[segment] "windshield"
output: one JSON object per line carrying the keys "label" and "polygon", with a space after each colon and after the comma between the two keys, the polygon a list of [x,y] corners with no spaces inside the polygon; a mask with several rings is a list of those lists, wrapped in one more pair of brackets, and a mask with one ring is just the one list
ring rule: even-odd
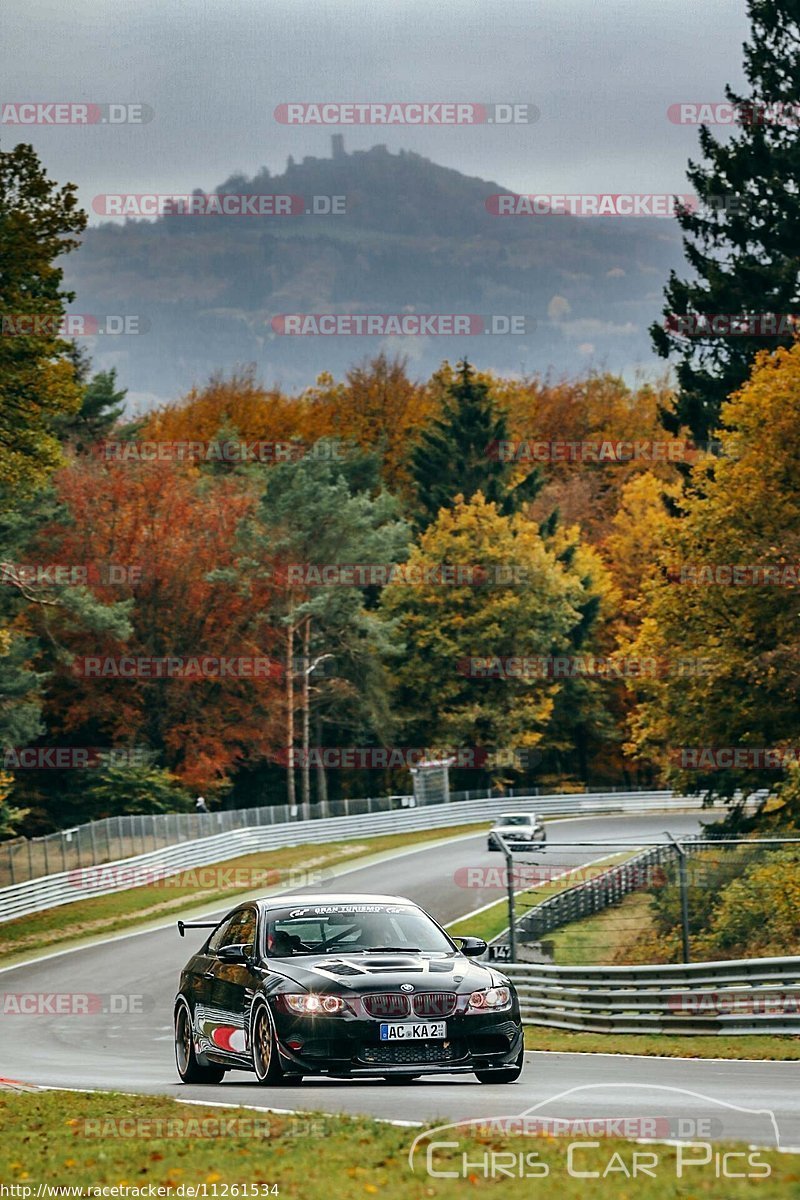
{"label": "windshield", "polygon": [[328,953],[361,953],[377,950],[437,952],[453,953],[454,947],[448,938],[428,916],[412,905],[366,904],[297,905],[290,908],[271,910],[266,915],[266,954],[275,958]]}
{"label": "windshield", "polygon": [[497,823],[498,826],[520,826],[529,825],[535,820],[531,816],[522,814],[508,814],[500,817]]}

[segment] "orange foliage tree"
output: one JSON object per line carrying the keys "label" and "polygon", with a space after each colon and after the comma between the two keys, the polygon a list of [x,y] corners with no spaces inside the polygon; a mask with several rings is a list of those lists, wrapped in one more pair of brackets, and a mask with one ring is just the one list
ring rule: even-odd
{"label": "orange foliage tree", "polygon": [[276,389],[266,389],[258,383],[252,371],[243,371],[228,377],[216,376],[203,389],[193,389],[184,397],[149,414],[141,426],[139,437],[143,440],[166,441],[211,441],[238,437],[245,441],[282,442],[302,438],[309,431],[302,413],[303,406],[294,398],[285,395]]}
{"label": "orange foliage tree", "polygon": [[[572,452],[573,457],[540,464],[546,481],[534,504],[533,515],[542,520],[556,507],[566,523],[576,522],[593,541],[601,540],[619,507],[622,491],[630,479],[648,470],[664,481],[679,479],[677,464],[695,458],[688,436],[667,434],[660,422],[660,411],[672,409],[673,397],[666,385],[643,384],[632,389],[620,378],[607,374],[594,374],[581,379],[556,382],[497,380],[491,385],[498,402],[508,412],[508,422],[521,473],[535,465],[533,443],[586,443],[591,450]],[[592,448],[596,447],[598,456],[608,456],[621,442],[620,452],[635,455],[628,461],[591,461]]]}
{"label": "orange foliage tree", "polygon": [[[137,745],[154,749],[185,784],[211,788],[224,783],[239,764],[267,758],[278,744],[280,721],[280,670],[272,665],[275,634],[267,622],[269,597],[266,583],[242,578],[234,567],[237,527],[254,510],[254,492],[236,476],[213,476],[167,463],[96,463],[85,459],[58,476],[58,490],[72,521],[43,531],[51,562],[90,564],[89,586],[104,602],[130,597],[132,634],[124,643],[113,635],[88,634],[62,610],[45,614],[55,626],[56,640],[76,658],[57,667],[48,696],[47,724],[86,745]],[[90,677],[75,668],[84,655],[117,662],[125,656],[146,659],[213,657],[261,659],[252,677],[243,676],[239,665],[225,676],[209,677],[207,665],[185,677],[121,678],[109,673]],[[122,585],[108,578],[112,568],[128,577]]]}

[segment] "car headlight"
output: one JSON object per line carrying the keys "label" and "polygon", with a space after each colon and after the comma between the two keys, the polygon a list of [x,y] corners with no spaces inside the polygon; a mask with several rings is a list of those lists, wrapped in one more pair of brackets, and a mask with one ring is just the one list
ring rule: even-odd
{"label": "car headlight", "polygon": [[300,994],[283,994],[281,998],[291,1012],[304,1015],[322,1014],[333,1015],[344,1012],[347,1008],[345,1001],[340,997],[335,995]]}
{"label": "car headlight", "polygon": [[480,1011],[504,1009],[511,1005],[511,996],[510,989],[504,985],[483,990],[474,991],[469,997],[468,1010]]}

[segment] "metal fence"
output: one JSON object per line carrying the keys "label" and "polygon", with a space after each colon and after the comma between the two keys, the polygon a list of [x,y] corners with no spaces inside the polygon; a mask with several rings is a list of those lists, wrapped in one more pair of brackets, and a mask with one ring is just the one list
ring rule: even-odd
{"label": "metal fence", "polygon": [[[319,820],[327,817],[360,815],[401,810],[410,806],[419,807],[421,801],[409,795],[332,800],[327,806],[311,805],[307,818],[303,818],[300,806],[265,806],[206,813],[196,812],[117,816],[83,824],[31,839],[20,838],[0,843],[0,887],[52,874],[117,860],[214,835],[248,828],[274,825],[300,819]],[[467,801],[486,797],[485,788],[451,793],[447,802]],[[503,794],[506,800],[522,794],[527,798],[539,796],[539,788],[515,792],[512,788]],[[617,788],[604,789],[605,794],[617,793]],[[646,789],[618,789],[625,793]]]}
{"label": "metal fence", "polygon": [[[518,938],[523,941],[536,941],[553,930],[571,922],[582,919],[621,901],[625,896],[648,886],[654,879],[653,868],[676,862],[677,849],[670,841],[635,854],[624,862],[608,868],[592,878],[572,886],[540,903],[529,908],[517,921]],[[702,834],[681,838],[681,847],[689,854],[709,843],[709,830]]]}
{"label": "metal fence", "polygon": [[514,982],[520,997],[522,1017],[526,1023],[572,1030],[627,1034],[644,1033],[671,1034],[800,1034],[800,956],[672,965],[603,967],[502,964],[501,970]]}
{"label": "metal fence", "polygon": [[[606,815],[700,809],[701,803],[697,797],[680,797],[664,791],[622,793],[558,794],[546,796],[489,797],[421,807],[302,821],[274,821],[183,842],[117,861],[97,864],[85,863],[80,867],[0,888],[0,923],[48,908],[143,885],[190,869],[252,853],[308,843],[322,843],[458,825],[488,822],[504,811],[524,811],[533,805],[541,815]],[[256,811],[278,817],[286,810],[265,808]]]}

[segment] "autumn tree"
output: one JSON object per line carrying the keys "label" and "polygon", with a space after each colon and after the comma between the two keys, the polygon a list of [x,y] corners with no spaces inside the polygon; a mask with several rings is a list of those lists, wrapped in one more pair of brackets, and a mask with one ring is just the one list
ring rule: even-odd
{"label": "autumn tree", "polygon": [[195,388],[179,400],[162,406],[148,415],[141,426],[139,437],[143,440],[171,442],[212,442],[219,439],[223,430],[233,438],[247,442],[262,442],[264,461],[273,461],[270,448],[275,447],[276,455],[289,454],[289,442],[302,443],[306,431],[302,418],[302,407],[299,402],[275,389],[268,389],[260,385],[253,370],[240,370],[227,377],[220,375],[214,377],[203,388]]}
{"label": "autumn tree", "polygon": [[[2,668],[0,698],[0,745],[6,747],[23,744],[41,732],[38,700],[31,701],[32,675],[16,662],[7,661],[11,655],[24,653],[24,643],[13,641],[10,631],[0,628],[0,659]],[[28,812],[10,802],[14,781],[14,775],[5,768],[6,755],[0,767],[0,839],[12,836]]]}
{"label": "autumn tree", "polygon": [[84,807],[84,819],[94,820],[116,815],[156,814],[180,811],[188,812],[194,808],[191,795],[174,774],[159,766],[154,752],[140,752],[129,757],[123,755],[101,754],[96,765],[82,773],[80,783]]}
{"label": "autumn tree", "polygon": [[[536,525],[519,516],[505,516],[479,492],[469,500],[458,495],[425,530],[405,565],[408,576],[388,585],[381,599],[381,608],[395,623],[406,649],[394,672],[395,702],[411,743],[423,747],[479,747],[487,751],[532,750],[543,745],[559,685],[544,676],[479,678],[483,663],[515,657],[548,657],[568,647],[571,632],[580,620],[581,584],[559,563],[556,553],[546,547]],[[480,569],[472,582],[442,582],[437,576],[443,565],[465,568],[461,578],[470,579],[469,570]]]}
{"label": "autumn tree", "polygon": [[[371,584],[325,583],[324,571],[355,565],[379,568],[405,556],[408,532],[391,494],[380,489],[376,458],[355,452],[339,457],[340,444],[321,441],[302,460],[274,465],[263,476],[263,493],[256,526],[248,527],[250,559],[242,558],[241,569],[255,574],[265,571],[273,586],[272,620],[283,630],[285,673],[285,751],[288,803],[295,802],[294,753],[298,735],[301,742],[301,791],[304,808],[310,803],[309,749],[312,723],[321,737],[324,727],[373,733],[388,724],[385,668],[393,653],[388,628],[375,610],[374,597],[379,588]],[[328,797],[325,775],[321,768],[317,775],[318,793],[323,805]],[[324,671],[313,674],[319,664],[327,664]]]}
{"label": "autumn tree", "polygon": [[662,547],[654,551],[654,578],[645,586],[640,628],[630,647],[630,653],[663,661],[694,660],[703,665],[694,674],[641,681],[647,694],[634,719],[633,747],[638,754],[660,757],[677,786],[738,803],[750,793],[780,781],[782,772],[740,762],[726,765],[707,756],[690,757],[702,749],[795,747],[800,689],[800,648],[796,616],[800,543],[800,346],[759,357],[750,380],[722,406],[721,458],[696,464],[681,516],[664,526]]}
{"label": "autumn tree", "polygon": [[10,507],[17,498],[31,496],[61,460],[59,444],[50,427],[54,418],[79,408],[81,393],[66,339],[60,335],[60,321],[73,294],[62,289],[63,270],[55,261],[78,246],[76,235],[85,228],[86,216],[79,207],[74,184],[60,187],[48,178],[31,146],[20,143],[14,150],[0,153],[0,405],[0,506]]}
{"label": "autumn tree", "polygon": [[673,410],[674,396],[665,381],[629,386],[622,378],[606,373],[591,373],[580,378],[559,380],[494,380],[491,386],[499,404],[506,410],[510,441],[505,451],[509,467],[521,473],[538,466],[543,484],[531,507],[530,514],[543,522],[555,510],[566,525],[579,524],[585,537],[597,545],[603,541],[627,483],[645,471],[666,482],[678,479],[676,465],[693,461],[697,457],[687,431],[667,434],[661,423],[661,412]]}
{"label": "autumn tree", "polygon": [[337,382],[329,375],[322,376],[303,396],[303,418],[308,424],[309,435],[335,437],[378,456],[384,483],[391,491],[405,493],[409,484],[408,461],[409,449],[436,407],[428,389],[409,380],[406,360],[381,353],[372,359],[359,364],[348,371],[343,382]]}
{"label": "autumn tree", "polygon": [[[128,603],[129,629],[123,630],[109,618],[106,629],[89,629],[64,606],[33,615],[34,630],[57,649],[46,660],[53,670],[45,712],[50,737],[72,745],[149,748],[187,786],[223,790],[240,764],[261,760],[276,749],[279,727],[276,699],[281,675],[273,659],[275,640],[265,615],[270,603],[263,580],[239,580],[234,571],[237,528],[255,506],[257,496],[237,478],[212,478],[170,463],[100,462],[83,458],[58,478],[59,494],[69,514],[69,522],[55,522],[43,535],[54,562],[88,564],[90,592],[105,604]],[[194,661],[205,656],[260,662],[259,670],[213,675],[193,671],[156,678],[143,672],[124,678],[112,667],[123,658],[148,661],[175,658]],[[86,657],[112,666],[95,672],[81,666]],[[70,796],[70,803],[80,806],[80,795]]]}
{"label": "autumn tree", "polygon": [[583,540],[579,526],[556,526],[551,533],[544,531],[545,544],[569,579],[573,587],[576,618],[566,637],[560,658],[563,668],[548,727],[541,772],[557,781],[568,779],[590,782],[593,770],[612,778],[619,774],[621,762],[622,729],[616,717],[614,674],[610,663],[614,649],[614,622],[621,598],[612,575],[598,550]]}

